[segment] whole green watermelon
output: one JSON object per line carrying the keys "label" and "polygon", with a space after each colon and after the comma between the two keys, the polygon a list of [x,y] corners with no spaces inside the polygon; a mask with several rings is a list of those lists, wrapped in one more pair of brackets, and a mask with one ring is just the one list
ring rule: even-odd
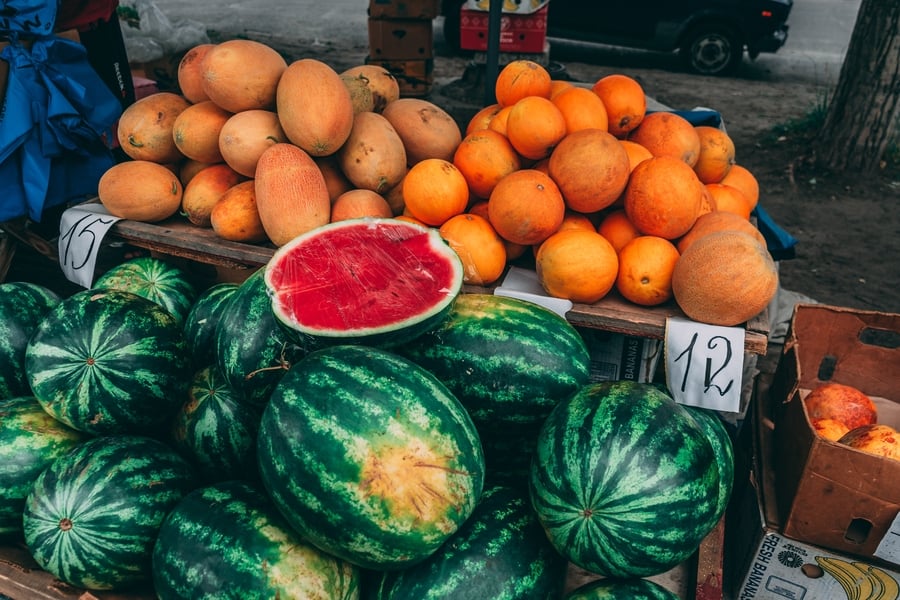
{"label": "whole green watermelon", "polygon": [[383,572],[363,596],[372,600],[468,600],[474,598],[497,600],[556,600],[560,595],[566,578],[567,564],[548,541],[531,507],[526,491],[506,486],[494,486],[486,488],[472,515],[453,536],[426,560],[407,569]]}
{"label": "whole green watermelon", "polygon": [[121,433],[158,434],[174,415],[186,396],[192,370],[182,329],[169,312],[153,302],[130,292],[107,290],[83,290],[61,301],[43,319],[26,348],[25,368],[34,395],[49,414],[77,430],[97,435]]}
{"label": "whole green watermelon", "polygon": [[335,558],[310,545],[293,531],[266,495],[250,484],[242,481],[228,481],[198,489],[185,496],[172,510],[162,525],[153,550],[153,589],[160,600],[182,600],[190,598],[232,598],[236,600],[298,599],[351,600],[359,597],[359,571],[350,564]]}
{"label": "whole green watermelon", "polygon": [[131,292],[157,303],[168,311],[180,325],[183,321],[197,297],[197,290],[186,271],[170,262],[156,257],[144,256],[131,259],[112,267],[97,278],[93,286],[96,289],[113,289]]}
{"label": "whole green watermelon", "polygon": [[60,301],[59,295],[42,285],[25,282],[0,282],[0,398],[12,398],[31,395],[24,364],[27,344],[32,334],[46,314]]}
{"label": "whole green watermelon", "polygon": [[172,445],[194,465],[200,477],[208,483],[232,479],[257,479],[256,438],[260,417],[259,413],[241,402],[215,367],[209,366],[196,372],[190,386],[187,399],[175,416],[171,430]]}
{"label": "whole green watermelon", "polygon": [[723,421],[714,411],[700,407],[684,406],[704,432],[713,448],[716,458],[716,462],[719,468],[719,486],[717,506],[717,513],[720,517],[724,515],[728,506],[731,496],[734,482],[735,462],[733,443],[730,435]]}
{"label": "whole green watermelon", "polygon": [[216,356],[215,335],[217,324],[223,313],[225,304],[238,289],[238,284],[222,282],[211,286],[202,292],[194,302],[184,321],[184,330],[189,352],[192,357],[196,368],[202,368],[216,363]]}
{"label": "whole green watermelon", "polygon": [[288,522],[307,540],[326,552],[368,569],[402,568],[424,560],[441,546],[471,514],[483,490],[484,459],[478,433],[462,405],[432,374],[394,353],[366,346],[334,346],[311,353],[292,366],[274,390],[264,412],[258,436],[259,467],[264,486]]}
{"label": "whole green watermelon", "polygon": [[174,451],[160,441],[140,436],[120,435],[97,437],[84,442],[53,462],[38,476],[27,498],[23,515],[24,538],[28,548],[37,563],[45,570],[70,585],[90,589],[120,589],[150,582],[153,545],[166,515],[194,486],[195,476],[189,464]]}
{"label": "whole green watermelon", "polygon": [[646,579],[600,579],[588,583],[572,591],[564,597],[564,600],[679,600],[680,596],[656,583]]}
{"label": "whole green watermelon", "polygon": [[0,540],[19,539],[22,535],[22,516],[26,498],[39,474],[54,460],[67,452],[87,437],[83,434],[68,427],[47,414],[33,396],[0,399]]}
{"label": "whole green watermelon", "polygon": [[719,470],[712,447],[705,434],[687,410],[654,385],[626,381],[591,383],[556,407],[545,422],[538,439],[529,481],[532,503],[554,547],[574,564],[599,575],[622,578],[654,575],[669,570],[689,557],[718,522]]}

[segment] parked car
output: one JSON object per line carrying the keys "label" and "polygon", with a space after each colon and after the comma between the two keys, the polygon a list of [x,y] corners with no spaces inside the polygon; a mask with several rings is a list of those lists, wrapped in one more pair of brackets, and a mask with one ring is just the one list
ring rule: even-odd
{"label": "parked car", "polygon": [[[547,37],[666,52],[678,52],[689,70],[703,75],[725,75],[733,73],[742,62],[744,51],[753,60],[762,52],[776,52],[785,44],[788,32],[787,20],[794,0],[550,0],[548,7]],[[446,44],[459,51],[460,29],[460,11],[466,0],[442,0],[443,30]],[[526,0],[505,0],[517,2]]]}

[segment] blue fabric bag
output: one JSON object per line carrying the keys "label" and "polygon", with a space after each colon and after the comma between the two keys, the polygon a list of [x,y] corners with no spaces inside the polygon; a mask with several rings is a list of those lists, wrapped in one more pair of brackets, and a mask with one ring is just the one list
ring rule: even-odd
{"label": "blue fabric bag", "polygon": [[58,2],[53,0],[4,0],[0,6],[0,34],[19,34],[23,36],[45,36],[50,35],[54,32],[58,6]]}

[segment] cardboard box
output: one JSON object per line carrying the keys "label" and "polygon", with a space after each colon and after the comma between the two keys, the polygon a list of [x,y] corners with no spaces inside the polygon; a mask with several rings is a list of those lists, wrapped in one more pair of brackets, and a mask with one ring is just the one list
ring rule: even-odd
{"label": "cardboard box", "polygon": [[369,4],[368,13],[369,17],[385,19],[425,19],[430,20],[436,18],[439,13],[439,0],[370,0]]}
{"label": "cardboard box", "polygon": [[434,59],[414,60],[378,60],[371,57],[366,57],[366,64],[372,64],[380,66],[388,70],[397,79],[401,97],[420,97],[428,95],[432,90],[434,79],[433,73],[434,69]]}
{"label": "cardboard box", "polygon": [[811,389],[826,382],[836,382],[856,387],[871,396],[879,410],[879,422],[900,428],[900,315],[810,304],[798,304],[795,309],[772,385],[777,461],[778,508],[784,519],[783,533],[788,537],[856,556],[874,557],[900,565],[900,524],[894,524],[900,512],[900,462],[860,451],[820,437],[813,432],[802,399]]}
{"label": "cardboard box", "polygon": [[[543,53],[546,40],[548,4],[530,14],[502,14],[500,21],[500,52],[515,53]],[[460,19],[460,47],[465,50],[482,51],[487,50],[488,40],[489,13],[487,12],[462,8]]]}
{"label": "cardboard box", "polygon": [[621,334],[598,329],[577,327],[588,349],[590,356],[590,378],[591,382],[625,380],[644,383],[653,381],[662,353],[661,341],[637,336]]}
{"label": "cardboard box", "polygon": [[[549,0],[502,0],[502,5],[501,12],[508,14],[531,14],[546,7],[548,4]],[[467,0],[463,7],[469,10],[482,11],[490,11],[491,0]]]}
{"label": "cardboard box", "polygon": [[775,453],[774,440],[775,434],[768,394],[755,396],[749,418],[748,436],[752,439],[752,463],[736,473],[735,492],[726,518],[723,586],[726,598],[737,600],[770,599],[818,600],[848,598],[896,598],[899,592],[900,571],[888,564],[872,560],[862,560],[805,542],[792,539],[781,532],[782,521],[778,509],[775,468],[785,457]]}
{"label": "cardboard box", "polygon": [[369,56],[377,60],[421,60],[433,58],[433,23],[428,20],[396,19],[384,19],[368,18],[369,44]]}

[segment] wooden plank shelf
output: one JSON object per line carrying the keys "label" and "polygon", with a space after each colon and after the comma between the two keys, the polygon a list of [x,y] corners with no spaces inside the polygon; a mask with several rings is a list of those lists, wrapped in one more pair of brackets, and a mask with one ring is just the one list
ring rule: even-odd
{"label": "wooden plank shelf", "polygon": [[[164,254],[228,268],[254,270],[265,264],[276,250],[271,244],[258,245],[227,241],[220,238],[211,229],[197,227],[178,217],[156,224],[125,220],[117,222],[107,235],[127,242],[132,245]],[[666,321],[670,317],[686,317],[673,301],[656,307],[642,307],[629,302],[613,292],[594,304],[576,304],[566,315],[568,321],[577,326],[654,339],[664,340]],[[764,356],[768,345],[769,328],[767,310],[746,323],[745,351]],[[466,286],[464,291],[491,293],[491,288]]]}

